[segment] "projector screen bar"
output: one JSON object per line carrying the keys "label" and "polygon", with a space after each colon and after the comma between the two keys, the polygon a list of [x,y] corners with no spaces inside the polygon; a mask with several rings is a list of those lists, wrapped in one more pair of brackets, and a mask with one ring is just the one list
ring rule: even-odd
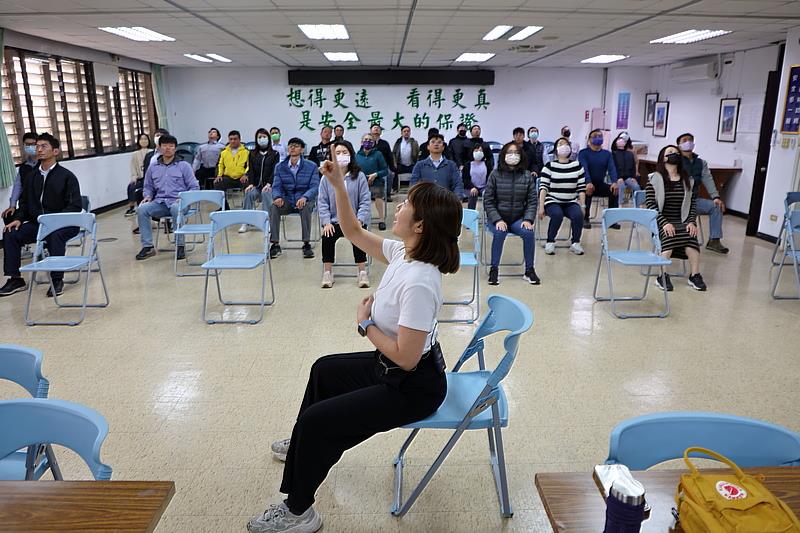
{"label": "projector screen bar", "polygon": [[288,70],[288,83],[292,86],[304,85],[323,86],[332,86],[354,85],[361,86],[390,85],[471,85],[487,86],[494,85],[494,70],[455,69],[443,70],[422,69],[412,70],[388,70],[338,69],[314,69]]}

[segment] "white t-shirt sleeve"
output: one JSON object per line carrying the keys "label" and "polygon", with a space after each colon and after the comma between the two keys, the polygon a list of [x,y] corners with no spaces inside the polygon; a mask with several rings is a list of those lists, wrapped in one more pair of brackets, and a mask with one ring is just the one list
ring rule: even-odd
{"label": "white t-shirt sleeve", "polygon": [[400,315],[397,325],[420,331],[429,332],[432,330],[435,317],[437,313],[437,296],[435,292],[431,287],[420,284],[415,284],[404,289],[400,296]]}
{"label": "white t-shirt sleeve", "polygon": [[396,255],[400,254],[404,256],[404,250],[405,248],[403,242],[391,239],[384,239],[382,245],[382,251],[385,259],[389,264],[394,260]]}

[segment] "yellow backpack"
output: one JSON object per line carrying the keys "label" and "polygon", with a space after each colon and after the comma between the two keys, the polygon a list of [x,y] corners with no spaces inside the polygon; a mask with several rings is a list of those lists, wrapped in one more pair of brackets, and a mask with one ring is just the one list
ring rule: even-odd
{"label": "yellow backpack", "polygon": [[[685,533],[774,533],[781,532],[800,533],[800,522],[789,507],[769,491],[756,476],[746,474],[731,460],[710,450],[698,447],[692,447],[685,450],[683,458],[691,472],[682,475],[676,493],[676,500],[680,524]],[[730,474],[720,473],[701,474],[689,458],[690,452],[698,452],[713,458],[726,464],[734,471]]]}

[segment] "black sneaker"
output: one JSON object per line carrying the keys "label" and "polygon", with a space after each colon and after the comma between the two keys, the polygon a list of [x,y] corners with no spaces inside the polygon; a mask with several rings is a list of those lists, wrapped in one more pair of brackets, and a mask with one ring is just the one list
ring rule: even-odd
{"label": "black sneaker", "polygon": [[379,230],[381,231],[385,231],[386,229],[386,225],[384,222],[380,222],[378,225]]}
{"label": "black sneaker", "polygon": [[153,247],[149,246],[150,247],[143,247],[137,255],[135,256],[136,260],[142,260],[146,259],[155,255],[156,253]]}
{"label": "black sneaker", "polygon": [[135,209],[134,207],[130,207],[125,211],[124,216],[126,217],[130,217],[134,215],[135,213]]}
{"label": "black sneaker", "polygon": [[140,234],[140,230],[138,227],[132,230],[133,235],[134,234],[138,234],[136,235]]}
{"label": "black sneaker", "polygon": [[583,224],[583,229],[591,229],[591,223],[588,219],[584,219]]}
{"label": "black sneaker", "polygon": [[710,239],[706,245],[706,249],[712,251],[722,254],[729,254],[729,249],[722,244],[720,239]]}
{"label": "black sneaker", "polygon": [[666,289],[669,292],[673,291],[673,285],[670,278],[669,274],[665,273],[663,281],[661,276],[657,276],[655,282],[656,285],[659,289],[664,290]]}
{"label": "black sneaker", "polygon": [[55,289],[56,296],[60,296],[63,292],[64,284],[63,279],[59,280],[52,280],[52,286],[48,290],[46,296],[49,297],[53,297],[53,286]]}
{"label": "black sneaker", "polygon": [[490,267],[488,282],[489,285],[499,285],[499,278],[498,267]]}
{"label": "black sneaker", "polygon": [[185,259],[185,246],[178,246],[177,249],[177,260],[181,260]]}
{"label": "black sneaker", "polygon": [[688,278],[688,285],[692,288],[698,291],[707,291],[707,286],[703,279],[701,274],[699,273],[692,275]]}
{"label": "black sneaker", "polygon": [[621,226],[617,223],[618,224],[613,224],[608,227],[611,229],[620,230],[621,228]]}
{"label": "black sneaker", "polygon": [[270,248],[270,258],[273,259],[282,254],[281,246],[277,243],[272,243],[271,247]]}
{"label": "black sneaker", "polygon": [[27,285],[23,278],[19,277],[10,277],[0,290],[0,297],[10,296],[11,295],[26,290]]}
{"label": "black sneaker", "polygon": [[315,257],[315,255],[309,243],[304,243],[302,247],[302,250],[303,258],[310,259]]}
{"label": "black sneaker", "polygon": [[541,282],[540,278],[537,275],[534,268],[526,269],[523,279],[531,284],[535,285],[539,285]]}

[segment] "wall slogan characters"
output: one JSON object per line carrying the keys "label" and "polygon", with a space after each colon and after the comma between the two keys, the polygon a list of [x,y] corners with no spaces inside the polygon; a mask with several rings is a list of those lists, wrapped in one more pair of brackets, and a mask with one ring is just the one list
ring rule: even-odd
{"label": "wall slogan characters", "polygon": [[791,65],[789,72],[787,86],[787,90],[783,109],[782,120],[780,130],[782,134],[796,134],[800,133],[800,65]]}

